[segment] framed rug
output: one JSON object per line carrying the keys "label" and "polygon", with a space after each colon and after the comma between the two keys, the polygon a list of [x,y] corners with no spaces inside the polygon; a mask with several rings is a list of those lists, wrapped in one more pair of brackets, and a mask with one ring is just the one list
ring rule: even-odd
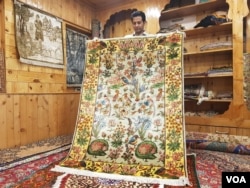
{"label": "framed rug", "polygon": [[64,68],[63,55],[62,29],[62,21],[57,18],[32,7],[16,0],[14,1],[15,23],[15,27],[16,43],[18,51],[20,58],[20,62],[33,65],[49,67],[54,68]]}
{"label": "framed rug", "polygon": [[67,86],[72,87],[81,87],[81,86],[83,79],[83,75],[85,67],[85,58],[86,44],[86,40],[89,39],[87,35],[71,27],[67,26],[66,27],[66,46],[67,66]]}
{"label": "framed rug", "polygon": [[113,179],[118,179],[133,181],[141,183],[156,183],[182,186],[188,184],[185,144],[185,136],[183,98],[183,33],[176,32],[149,37],[117,38],[87,41],[86,58],[84,82],[82,86],[80,103],[73,141],[70,151],[66,159],[52,170],[66,173]]}
{"label": "framed rug", "polygon": [[6,89],[6,85],[5,72],[6,68],[5,70],[5,63],[4,59],[5,60],[4,56],[4,52],[3,48],[0,48],[0,93],[4,93]]}
{"label": "framed rug", "polygon": [[243,85],[243,90],[244,100],[246,104],[248,110],[250,110],[250,53],[244,53],[243,56],[243,79],[244,77],[243,82],[244,80]]}

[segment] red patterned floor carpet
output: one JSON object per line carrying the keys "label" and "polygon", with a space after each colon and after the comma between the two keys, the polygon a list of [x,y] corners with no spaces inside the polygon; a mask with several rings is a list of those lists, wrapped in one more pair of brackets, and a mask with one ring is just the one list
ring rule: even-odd
{"label": "red patterned floor carpet", "polygon": [[[57,178],[63,174],[58,172],[50,171],[59,161],[66,157],[70,146],[71,137],[67,137],[66,142],[64,138],[58,138],[65,141],[59,143],[54,140],[49,140],[50,144],[46,143],[40,143],[36,146],[32,145],[32,147],[26,147],[25,151],[32,155],[24,157],[25,154],[21,155],[17,148],[15,150],[3,151],[0,150],[0,188],[10,188],[14,187],[23,188],[47,188],[52,187],[56,182]],[[188,170],[190,181],[194,183],[187,187],[194,187],[209,188],[221,188],[221,175],[223,171],[232,172],[237,172],[250,171],[250,155],[242,155],[233,153],[214,151],[203,149],[192,149],[188,148],[188,153],[196,153],[195,161],[193,157],[188,157]],[[86,184],[97,185],[101,183],[107,187],[113,188],[118,187],[120,188],[125,187],[142,187],[155,188],[160,187],[157,185],[143,184],[135,186],[135,182],[128,182],[108,181],[102,178],[96,179],[86,177],[82,177],[65,175],[61,178],[61,183],[55,186],[60,188],[67,187],[71,187],[72,180],[74,180],[76,185],[80,180],[85,179],[86,186],[82,185],[80,187],[91,187]],[[42,153],[40,149],[39,154],[31,153],[29,148],[40,147],[44,149]],[[46,150],[44,145],[50,146]],[[57,145],[52,148],[51,144]],[[199,180],[196,180],[196,173]]]}
{"label": "red patterned floor carpet", "polygon": [[243,155],[231,153],[222,152],[218,151],[202,150],[196,149],[194,150],[189,150],[189,152],[193,152],[196,153],[196,167],[199,180],[200,183],[202,188],[221,188],[222,171],[223,172],[250,172],[250,155]]}
{"label": "red patterned floor carpet", "polygon": [[[23,180],[14,186],[16,188],[33,188],[37,187],[41,188],[58,187],[63,188],[67,187],[96,188],[100,187],[105,188],[158,188],[161,186],[157,184],[147,184],[145,183],[141,184],[134,182],[127,181],[115,180],[100,178],[96,178],[85,176],[80,176],[67,174],[57,173],[59,172],[50,171],[51,167],[52,169],[56,163],[53,163],[45,168],[34,173]],[[195,155],[188,155],[187,159],[188,165],[188,173],[191,184],[185,187],[199,187],[199,182],[197,178],[195,163]],[[61,179],[60,184],[54,185],[58,177],[60,179],[61,174],[62,175]],[[165,186],[165,188],[172,188],[170,187],[179,188],[183,188],[183,186]]]}

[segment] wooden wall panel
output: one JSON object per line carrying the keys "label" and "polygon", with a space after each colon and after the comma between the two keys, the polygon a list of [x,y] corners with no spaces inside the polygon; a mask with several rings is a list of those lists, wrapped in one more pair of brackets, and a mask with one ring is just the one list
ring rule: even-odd
{"label": "wooden wall panel", "polygon": [[[74,131],[78,107],[80,93],[73,88],[68,88],[66,82],[66,56],[64,52],[64,63],[65,67],[62,69],[58,69],[25,64],[20,62],[18,53],[16,47],[14,21],[14,9],[13,0],[2,0],[0,3],[0,22],[1,26],[0,31],[0,47],[4,48],[6,69],[6,93],[0,95],[0,129],[1,133],[0,142],[0,149],[13,147],[60,135],[70,134]],[[91,6],[82,3],[82,0],[75,0],[71,1],[65,0],[21,0],[22,2],[62,19],[63,44],[63,48],[66,53],[65,41],[66,32],[65,25],[69,24],[78,28],[87,33],[91,33],[91,21],[95,16],[95,11]]]}
{"label": "wooden wall panel", "polygon": [[[29,141],[27,142],[33,142],[37,140],[37,135],[35,134],[38,130],[36,129],[38,120],[38,107],[37,109],[38,103],[38,96],[36,95],[28,95],[27,98],[27,107],[28,105],[27,112],[27,130],[32,134],[29,134]],[[51,124],[51,127],[53,127],[53,124]]]}
{"label": "wooden wall panel", "polygon": [[0,34],[0,49],[4,47],[4,39],[3,41],[4,37],[4,33],[5,29],[4,22],[4,11],[3,2],[0,1],[0,27],[1,25]]}
{"label": "wooden wall panel", "polygon": [[27,94],[17,94],[13,95],[0,94],[0,102],[1,106],[0,111],[1,114],[0,119],[0,128],[1,132],[0,143],[0,149],[13,147],[22,145],[48,138],[53,137],[60,135],[65,135],[72,134],[74,130],[75,126],[78,109],[79,99],[79,94],[45,94],[41,95]]}
{"label": "wooden wall panel", "polygon": [[[19,56],[16,47],[15,35],[14,20],[14,9],[13,0],[5,0],[4,2],[5,10],[4,8],[5,20],[5,38],[4,36],[5,44],[5,50],[6,72],[6,92],[9,93],[67,93],[75,93],[74,89],[67,87],[66,80],[66,53],[64,53],[64,63],[65,67],[63,69],[59,69],[37,66],[24,64],[19,61]],[[82,4],[80,0],[69,1],[61,0],[52,1],[48,0],[23,0],[22,2],[26,3],[38,9],[47,13],[58,17],[63,20],[63,36],[64,52],[65,50],[65,23],[70,23],[81,29],[86,32],[90,33],[91,27],[91,21],[95,16],[95,12],[93,8],[88,5]],[[56,87],[53,85],[56,84]]]}
{"label": "wooden wall panel", "polygon": [[0,148],[6,147],[6,146],[8,143],[8,133],[9,129],[7,125],[7,106],[8,106],[6,98],[8,96],[4,95],[2,95],[4,96],[0,98],[0,106],[1,104],[0,111],[1,116],[0,121],[0,126],[2,134],[1,135],[0,140],[1,138],[0,143]]}
{"label": "wooden wall panel", "polygon": [[[20,108],[20,95],[13,95],[9,97],[12,98],[13,102],[13,118],[14,124],[13,122],[14,128],[13,132],[14,136],[13,141],[15,142],[11,143],[15,145],[7,145],[8,147],[19,146],[20,146],[22,142],[21,141],[21,133],[25,130],[21,129]],[[6,126],[13,126],[10,124],[6,124]],[[12,104],[7,104],[8,106]],[[12,138],[8,138],[8,140],[10,139]]]}
{"label": "wooden wall panel", "polygon": [[[146,14],[148,25],[147,23],[146,29],[148,33],[154,34],[158,32],[160,30],[159,21],[160,12],[163,10],[165,5],[169,3],[169,0],[153,0],[155,1],[149,0],[139,0],[135,1],[127,1],[127,3],[122,3],[118,5],[120,6],[114,5],[113,7],[109,7],[101,9],[97,11],[97,17],[101,22],[103,27],[106,23],[108,19],[109,20],[110,16],[114,14],[123,10],[134,9],[140,10],[145,12]],[[120,33],[116,33],[116,36],[112,36],[115,37],[121,37],[132,32],[133,32],[132,27],[132,25],[128,26],[128,24],[121,24],[120,27],[121,25]]]}

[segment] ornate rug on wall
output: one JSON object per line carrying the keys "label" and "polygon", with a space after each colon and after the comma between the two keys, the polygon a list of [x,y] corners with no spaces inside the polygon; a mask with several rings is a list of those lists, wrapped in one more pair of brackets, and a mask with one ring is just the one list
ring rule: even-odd
{"label": "ornate rug on wall", "polygon": [[67,158],[52,170],[55,171],[86,176],[107,178],[117,180],[127,180],[142,183],[156,183],[180,186],[188,184],[185,144],[185,136],[183,100],[183,33],[178,32],[159,35],[154,37],[117,38],[98,40],[87,40],[86,63],[84,82],[82,86],[81,96],[74,136],[71,148]]}
{"label": "ornate rug on wall", "polygon": [[247,109],[250,110],[250,53],[245,53],[243,56],[244,61],[243,62],[243,74],[244,78],[243,87],[244,95],[244,99],[246,103]]}
{"label": "ornate rug on wall", "polygon": [[64,68],[63,53],[62,30],[62,21],[54,16],[48,14],[36,8],[22,2],[16,0],[14,1],[15,23],[15,33],[17,49],[20,57],[20,62],[34,65],[50,67],[55,68]]}

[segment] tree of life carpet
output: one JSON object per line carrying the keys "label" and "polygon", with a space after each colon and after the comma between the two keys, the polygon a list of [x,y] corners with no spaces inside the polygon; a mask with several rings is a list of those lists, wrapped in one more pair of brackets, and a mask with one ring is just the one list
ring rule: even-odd
{"label": "tree of life carpet", "polygon": [[148,37],[118,38],[95,40],[88,40],[87,44],[84,81],[82,85],[80,101],[73,142],[68,155],[63,161],[52,170],[66,173],[113,179],[128,180],[143,183],[158,183],[168,185],[184,185],[188,184],[185,144],[185,130],[183,100],[183,40],[184,34],[180,32],[171,33]]}

